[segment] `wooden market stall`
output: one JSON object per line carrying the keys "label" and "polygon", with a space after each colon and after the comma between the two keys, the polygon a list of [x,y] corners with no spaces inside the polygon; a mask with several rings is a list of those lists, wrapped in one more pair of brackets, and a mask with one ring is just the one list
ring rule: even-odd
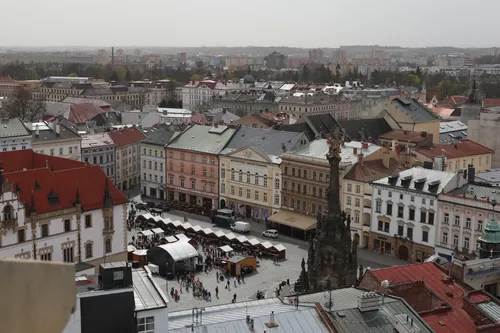
{"label": "wooden market stall", "polygon": [[234,256],[228,259],[227,260],[227,270],[230,276],[240,276],[241,274],[241,270],[244,268],[248,267],[252,267],[252,271],[256,270],[257,266],[257,262],[256,257]]}

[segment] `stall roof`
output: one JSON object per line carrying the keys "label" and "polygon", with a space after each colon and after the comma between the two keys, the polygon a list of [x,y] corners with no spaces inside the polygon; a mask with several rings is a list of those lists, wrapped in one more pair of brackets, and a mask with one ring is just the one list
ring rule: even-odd
{"label": "stall roof", "polygon": [[177,227],[182,225],[182,222],[178,220],[174,220],[176,221],[171,221],[170,224],[175,225],[173,226]]}
{"label": "stall roof", "polygon": [[179,261],[187,259],[196,257],[199,255],[196,249],[192,245],[185,241],[178,241],[180,242],[171,243],[158,246],[168,252],[174,261]]}
{"label": "stall roof", "polygon": [[236,238],[236,234],[235,236],[234,233],[230,232],[231,233],[224,234],[224,235],[227,239],[232,240]]}
{"label": "stall roof", "polygon": [[243,236],[240,236],[236,238],[239,242],[243,243],[248,241],[248,238],[242,235]]}
{"label": "stall roof", "polygon": [[140,231],[140,235],[141,234],[144,236],[149,237],[147,236],[152,236],[153,234],[154,233],[150,230],[142,230],[144,231]]}
{"label": "stall roof", "polygon": [[151,230],[154,234],[159,234],[164,233],[164,230],[160,228],[155,228]]}
{"label": "stall roof", "polygon": [[214,233],[217,237],[221,237],[226,235],[225,234],[223,231],[219,230],[215,231]]}
{"label": "stall roof", "polygon": [[260,244],[260,241],[254,238],[250,239],[248,239],[247,242],[251,244],[253,246]]}
{"label": "stall roof", "polygon": [[192,228],[193,227],[189,222],[185,222],[187,223],[184,223],[181,225],[183,229],[187,230],[188,229]]}
{"label": "stall roof", "polygon": [[127,252],[133,252],[137,250],[135,246],[131,245],[128,245],[127,248]]}
{"label": "stall roof", "polygon": [[267,249],[273,247],[273,246],[269,241],[265,241],[260,244],[261,245],[265,248]]}
{"label": "stall roof", "polygon": [[179,240],[183,240],[188,241],[191,239],[184,234],[182,233],[179,234],[176,234],[175,237]]}
{"label": "stall roof", "polygon": [[234,256],[232,257],[227,259],[228,262],[234,263],[238,263],[247,258],[251,258],[253,257],[241,256]]}
{"label": "stall roof", "polygon": [[198,225],[196,225],[192,227],[193,231],[198,232],[204,229],[200,226]]}
{"label": "stall roof", "polygon": [[207,235],[212,234],[215,232],[210,228],[204,228],[202,231]]}
{"label": "stall roof", "polygon": [[155,218],[154,217],[153,215],[149,213],[146,213],[144,214],[139,215],[141,216],[145,219],[147,220]]}
{"label": "stall roof", "polygon": [[134,251],[133,254],[139,256],[143,256],[147,255],[147,250],[145,249],[141,249]]}
{"label": "stall roof", "polygon": [[168,243],[173,243],[178,241],[178,239],[176,237],[172,236],[169,236],[165,237],[165,238]]}
{"label": "stall roof", "polygon": [[287,226],[305,231],[315,229],[317,221],[313,216],[307,216],[293,212],[289,211],[282,211],[268,217],[269,221],[283,225],[287,225]]}
{"label": "stall roof", "polygon": [[229,253],[227,252],[232,252],[233,250],[233,248],[228,245],[225,245],[218,248],[220,249],[224,252]]}
{"label": "stall roof", "polygon": [[278,245],[274,245],[274,247],[276,250],[282,252],[280,251],[284,251],[287,249],[281,244],[276,244]]}

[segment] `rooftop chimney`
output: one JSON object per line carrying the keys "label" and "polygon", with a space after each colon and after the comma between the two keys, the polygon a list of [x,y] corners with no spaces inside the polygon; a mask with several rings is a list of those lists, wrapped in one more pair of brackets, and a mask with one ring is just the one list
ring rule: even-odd
{"label": "rooftop chimney", "polygon": [[467,180],[470,182],[474,182],[475,178],[475,170],[474,165],[470,164],[468,165]]}
{"label": "rooftop chimney", "polygon": [[358,163],[362,165],[363,165],[363,160],[364,156],[361,152],[357,157],[358,157]]}
{"label": "rooftop chimney", "polygon": [[364,150],[368,149],[368,143],[364,142],[363,144],[362,142],[362,149],[366,149]]}
{"label": "rooftop chimney", "polygon": [[356,155],[357,155],[357,152],[358,150],[355,146],[353,149],[353,154]]}
{"label": "rooftop chimney", "polygon": [[363,295],[358,296],[358,308],[360,312],[366,312],[371,311],[378,310],[380,306],[382,298],[381,295],[380,295],[375,292],[371,291],[372,292],[368,292],[361,294]]}
{"label": "rooftop chimney", "polygon": [[59,135],[60,133],[60,125],[57,123],[56,122],[55,128],[56,134]]}

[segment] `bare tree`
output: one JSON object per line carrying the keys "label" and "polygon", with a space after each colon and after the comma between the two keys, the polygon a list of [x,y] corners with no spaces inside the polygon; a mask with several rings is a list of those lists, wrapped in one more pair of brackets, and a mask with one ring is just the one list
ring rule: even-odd
{"label": "bare tree", "polygon": [[33,98],[32,92],[28,89],[23,87],[17,87],[14,91],[11,97],[10,97],[2,104],[4,113],[5,113],[11,118],[19,117],[23,121],[28,122],[32,122],[41,118],[42,118],[46,110],[45,102],[41,100],[37,100]]}

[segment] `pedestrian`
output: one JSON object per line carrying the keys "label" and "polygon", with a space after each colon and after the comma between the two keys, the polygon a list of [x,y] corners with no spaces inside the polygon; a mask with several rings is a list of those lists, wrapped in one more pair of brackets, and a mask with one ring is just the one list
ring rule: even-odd
{"label": "pedestrian", "polygon": [[235,288],[236,286],[236,279],[237,278],[233,277],[233,282]]}
{"label": "pedestrian", "polygon": [[236,293],[234,293],[233,298],[233,299],[232,303],[236,303],[236,299],[237,297]]}
{"label": "pedestrian", "polygon": [[240,281],[240,276],[238,276],[237,281],[238,279],[238,284],[242,283]]}
{"label": "pedestrian", "polygon": [[245,273],[243,272],[241,272],[241,278],[243,283],[245,283],[245,281],[244,277]]}
{"label": "pedestrian", "polygon": [[211,292],[208,292],[208,300],[211,301]]}
{"label": "pedestrian", "polygon": [[215,289],[216,294],[216,298],[218,298],[218,296],[219,290],[217,285]]}
{"label": "pedestrian", "polygon": [[219,274],[217,271],[216,274],[217,283],[219,283]]}
{"label": "pedestrian", "polygon": [[183,286],[181,282],[180,287],[180,293],[184,292],[183,291]]}

